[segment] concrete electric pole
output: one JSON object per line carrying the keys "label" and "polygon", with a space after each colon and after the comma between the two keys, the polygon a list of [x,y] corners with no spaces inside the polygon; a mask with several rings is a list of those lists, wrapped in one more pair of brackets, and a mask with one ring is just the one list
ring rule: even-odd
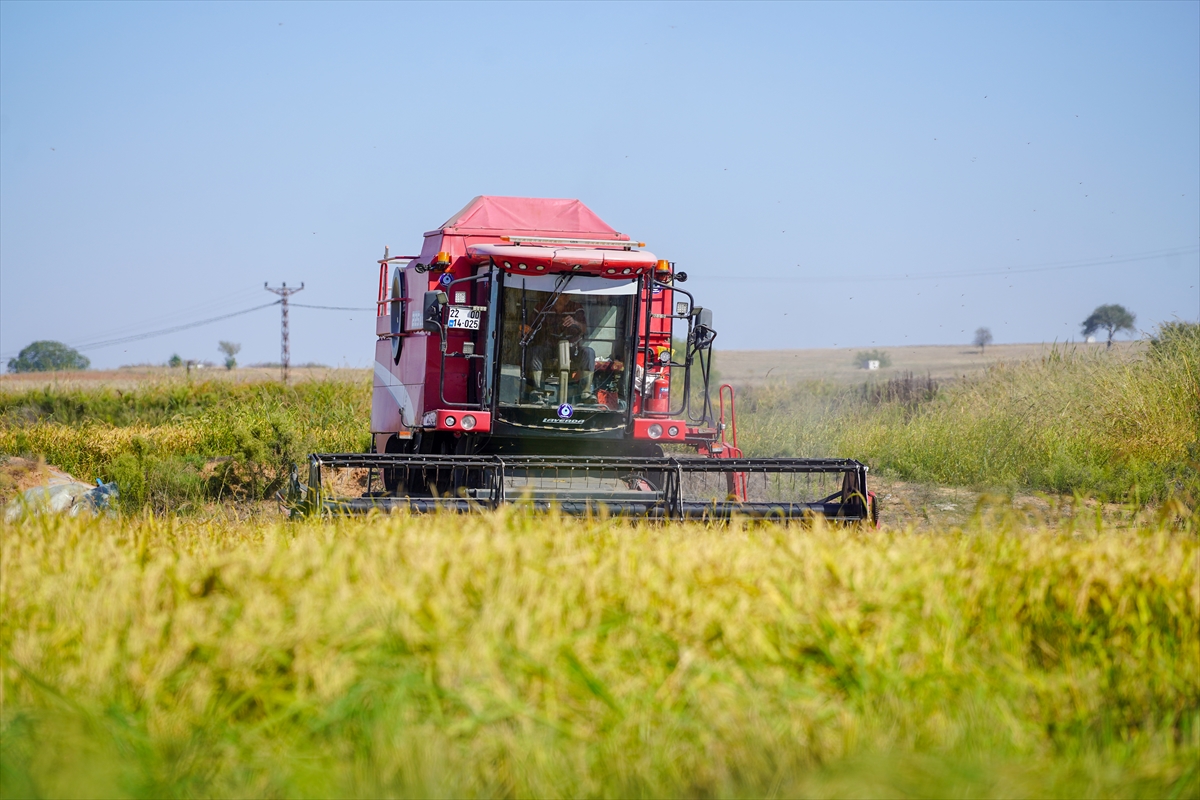
{"label": "concrete electric pole", "polygon": [[289,330],[288,303],[289,296],[304,289],[304,283],[298,288],[288,288],[285,281],[280,288],[271,288],[268,283],[264,282],[265,289],[281,297],[281,370],[282,380],[285,385],[288,381],[288,376],[290,357]]}

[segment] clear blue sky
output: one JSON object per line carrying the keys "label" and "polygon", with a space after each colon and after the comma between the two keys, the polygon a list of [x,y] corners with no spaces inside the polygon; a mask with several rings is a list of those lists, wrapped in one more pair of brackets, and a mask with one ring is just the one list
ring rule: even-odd
{"label": "clear blue sky", "polygon": [[[478,194],[574,197],[693,276],[688,286],[715,312],[721,348],[763,348],[960,343],[988,325],[999,343],[1079,339],[1079,323],[1099,303],[1123,303],[1146,331],[1162,320],[1200,318],[1200,6],[1197,2],[936,4],[338,4],[4,3],[0,3],[0,351],[5,359],[36,338],[80,342],[197,320],[271,301],[262,282],[307,284],[295,302],[369,307],[383,247],[414,252],[428,231]],[[96,367],[164,360],[171,355],[218,360],[218,339],[242,342],[242,363],[278,360],[278,311],[271,308],[204,328],[87,352]],[[298,309],[292,312],[293,361],[367,366],[373,355],[373,314]],[[1066,264],[1090,266],[1004,275],[965,275]]]}

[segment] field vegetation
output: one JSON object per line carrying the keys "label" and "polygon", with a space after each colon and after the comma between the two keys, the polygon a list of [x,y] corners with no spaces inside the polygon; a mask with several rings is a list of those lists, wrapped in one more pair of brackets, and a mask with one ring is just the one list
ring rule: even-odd
{"label": "field vegetation", "polygon": [[[1200,501],[1200,325],[1172,322],[1136,354],[1092,348],[1055,348],[1037,359],[992,365],[985,372],[948,382],[912,375],[849,386],[829,381],[779,382],[743,387],[738,396],[740,443],[747,455],[841,456],[862,459],[878,472],[907,480],[1011,492],[1022,488],[1136,503],[1179,497],[1193,509]],[[370,377],[312,380],[285,387],[275,382],[158,380],[132,388],[59,386],[0,392],[0,453],[40,458],[85,480],[117,481],[125,509],[189,510],[211,501],[271,499],[286,479],[291,466],[313,451],[362,451],[369,447]]]}
{"label": "field vegetation", "polygon": [[[127,389],[52,385],[0,393],[0,453],[39,457],[86,480],[117,480],[122,494],[121,515],[96,519],[35,516],[0,525],[0,797],[371,796],[550,796],[1195,797],[1200,788],[1200,541],[1197,514],[1200,334],[1196,325],[1167,326],[1135,355],[1064,350],[953,382],[913,376],[853,386],[818,381],[753,387],[739,394],[740,445],[750,454],[848,455],[898,477],[982,488],[1036,488],[1070,493],[1046,519],[1019,514],[1010,502],[982,503],[964,525],[898,529],[865,530],[744,523],[656,525],[529,515],[518,508],[471,516],[285,520],[264,505],[307,452],[366,449],[370,379],[301,382],[157,381]],[[1088,493],[1142,505],[1119,520],[1077,497]]]}
{"label": "field vegetation", "polygon": [[640,797],[694,796],[1193,797],[1200,788],[1200,548],[1190,522],[1098,530],[1088,514],[1055,531],[1000,513],[936,535],[768,525],[662,526],[538,517],[504,511],[470,517],[377,517],[360,520],[223,522],[168,516],[89,520],[35,519],[4,527],[0,567],[0,793],[5,797],[361,796]]}
{"label": "field vegetation", "polygon": [[882,383],[849,387],[825,381],[768,384],[750,387],[739,395],[741,443],[749,455],[797,454],[853,457],[908,480],[1013,491],[1018,488],[1094,495],[1111,500],[1138,503],[1177,495],[1194,508],[1200,495],[1200,324],[1170,323],[1133,358],[1092,348],[1054,348],[1038,359],[993,365],[985,372],[948,383],[908,375]]}
{"label": "field vegetation", "polygon": [[47,387],[0,394],[0,452],[40,458],[85,480],[117,481],[125,510],[144,508],[178,511],[199,510],[206,501],[262,500],[274,496],[287,478],[292,464],[303,464],[309,451],[364,451],[369,445],[370,383],[320,379],[286,386],[273,382],[242,383],[218,380],[150,382],[128,391],[109,387]]}

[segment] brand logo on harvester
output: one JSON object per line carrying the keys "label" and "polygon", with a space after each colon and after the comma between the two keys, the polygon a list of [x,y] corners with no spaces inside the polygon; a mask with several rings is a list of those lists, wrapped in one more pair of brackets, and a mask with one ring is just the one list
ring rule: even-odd
{"label": "brand logo on harvester", "polygon": [[558,416],[565,419],[570,418],[573,414],[574,408],[568,403],[562,403],[557,410]]}
{"label": "brand logo on harvester", "polygon": [[439,282],[444,286],[448,286],[452,283],[454,279],[452,274],[448,273],[443,273],[439,279]]}

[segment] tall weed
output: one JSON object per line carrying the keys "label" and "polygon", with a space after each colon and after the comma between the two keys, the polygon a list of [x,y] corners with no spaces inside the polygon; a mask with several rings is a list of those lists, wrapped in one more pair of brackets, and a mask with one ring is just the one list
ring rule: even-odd
{"label": "tall weed", "polygon": [[1136,501],[1178,495],[1193,505],[1200,497],[1196,458],[1200,455],[1200,325],[1175,323],[1140,358],[1128,360],[1109,353],[1057,347],[1039,360],[996,365],[983,374],[921,393],[878,388],[851,390],[824,384],[776,385],[743,392],[742,441],[744,451],[757,455],[853,456],[912,480],[985,487],[1028,487],[1057,492],[1087,492],[1113,499]]}

